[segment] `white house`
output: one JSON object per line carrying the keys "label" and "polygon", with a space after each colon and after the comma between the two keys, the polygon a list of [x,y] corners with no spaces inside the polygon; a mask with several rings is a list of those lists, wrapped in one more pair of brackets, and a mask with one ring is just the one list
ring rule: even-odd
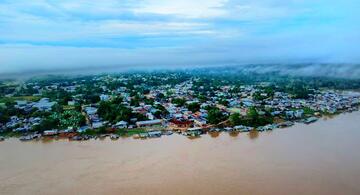
{"label": "white house", "polygon": [[117,128],[127,128],[128,123],[125,121],[121,121],[115,124],[116,129]]}
{"label": "white house", "polygon": [[103,101],[107,101],[111,98],[109,97],[111,96],[103,94],[101,95],[100,96],[100,100]]}

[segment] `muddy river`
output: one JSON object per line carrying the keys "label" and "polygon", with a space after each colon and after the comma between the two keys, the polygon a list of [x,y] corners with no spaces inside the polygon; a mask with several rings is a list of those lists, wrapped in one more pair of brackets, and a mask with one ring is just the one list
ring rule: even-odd
{"label": "muddy river", "polygon": [[189,139],[180,135],[165,136],[161,138],[142,140],[135,140],[131,138],[122,138],[116,141],[106,140],[95,140],[80,142],[71,142],[64,140],[44,142],[38,141],[23,143],[14,138],[0,143],[0,194],[89,194],[206,194],[325,194],[360,194],[360,112],[354,112],[320,120],[310,125],[298,124],[290,128],[282,129],[277,129],[271,132],[230,134],[226,133],[204,135],[198,139]]}

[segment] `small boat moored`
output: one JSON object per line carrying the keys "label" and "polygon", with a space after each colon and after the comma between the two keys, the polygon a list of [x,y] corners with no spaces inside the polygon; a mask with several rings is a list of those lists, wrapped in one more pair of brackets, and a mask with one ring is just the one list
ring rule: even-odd
{"label": "small boat moored", "polygon": [[288,121],[278,124],[279,127],[282,128],[293,126],[295,123],[291,121]]}
{"label": "small boat moored", "polygon": [[83,139],[83,137],[81,136],[74,136],[70,138],[70,140],[77,141],[82,141]]}
{"label": "small boat moored", "polygon": [[243,132],[248,132],[252,130],[254,128],[241,125],[237,125],[239,126],[235,126],[234,128],[236,131]]}
{"label": "small boat moored", "polygon": [[316,117],[311,117],[304,120],[305,125],[306,124],[309,124],[317,121],[319,119]]}
{"label": "small boat moored", "polygon": [[173,134],[173,132],[169,130],[167,131],[163,131],[162,134],[163,135],[169,136]]}
{"label": "small boat moored", "polygon": [[116,140],[120,138],[120,136],[116,134],[111,134],[110,137],[111,140]]}
{"label": "small boat moored", "polygon": [[231,127],[226,127],[225,126],[224,131],[229,132],[233,131],[234,129]]}
{"label": "small boat moored", "polygon": [[148,133],[139,133],[139,137],[142,139],[148,138],[149,134],[148,136]]}
{"label": "small boat moored", "polygon": [[20,137],[19,140],[22,141],[31,141],[32,140],[41,138],[41,134],[40,134],[34,133],[36,134],[25,135]]}
{"label": "small boat moored", "polygon": [[149,137],[152,138],[157,138],[162,136],[162,132],[157,130],[151,130],[153,131],[149,131],[147,132]]}
{"label": "small boat moored", "polygon": [[200,128],[196,128],[197,127],[193,128],[189,128],[185,133],[184,131],[184,135],[188,136],[189,137],[199,137],[202,133],[202,129]]}
{"label": "small boat moored", "polygon": [[22,136],[18,139],[21,141],[30,141],[34,139],[32,136],[28,135],[26,136]]}

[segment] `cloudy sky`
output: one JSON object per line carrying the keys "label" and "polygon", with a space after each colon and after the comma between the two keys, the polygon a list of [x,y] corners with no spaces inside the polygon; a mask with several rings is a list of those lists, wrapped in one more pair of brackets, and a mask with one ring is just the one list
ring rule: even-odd
{"label": "cloudy sky", "polygon": [[224,65],[248,63],[328,62],[333,63],[360,63],[360,5],[359,0],[213,0],[106,0],[97,1],[73,0],[0,0],[0,73],[7,73],[31,70],[44,70],[115,66],[124,67],[179,67],[199,65]]}

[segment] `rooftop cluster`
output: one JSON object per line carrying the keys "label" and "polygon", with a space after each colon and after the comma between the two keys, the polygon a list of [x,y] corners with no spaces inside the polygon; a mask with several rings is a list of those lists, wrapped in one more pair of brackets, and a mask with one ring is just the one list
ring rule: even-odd
{"label": "rooftop cluster", "polygon": [[174,131],[190,137],[198,136],[206,131],[260,131],[271,130],[275,128],[290,126],[297,122],[309,123],[314,122],[323,115],[358,110],[360,94],[352,91],[326,88],[303,80],[287,78],[287,83],[271,79],[265,80],[237,78],[232,75],[226,76],[210,73],[202,72],[196,73],[178,72],[129,73],[113,75],[84,76],[72,78],[68,77],[57,77],[42,79],[32,79],[22,83],[5,81],[1,85],[0,89],[3,96],[0,101],[0,132],[5,136],[18,135],[23,140],[30,140],[42,137],[56,136],[79,140],[109,135],[113,140],[122,135],[132,135],[137,138],[152,137],[157,137],[164,134],[169,135]]}

